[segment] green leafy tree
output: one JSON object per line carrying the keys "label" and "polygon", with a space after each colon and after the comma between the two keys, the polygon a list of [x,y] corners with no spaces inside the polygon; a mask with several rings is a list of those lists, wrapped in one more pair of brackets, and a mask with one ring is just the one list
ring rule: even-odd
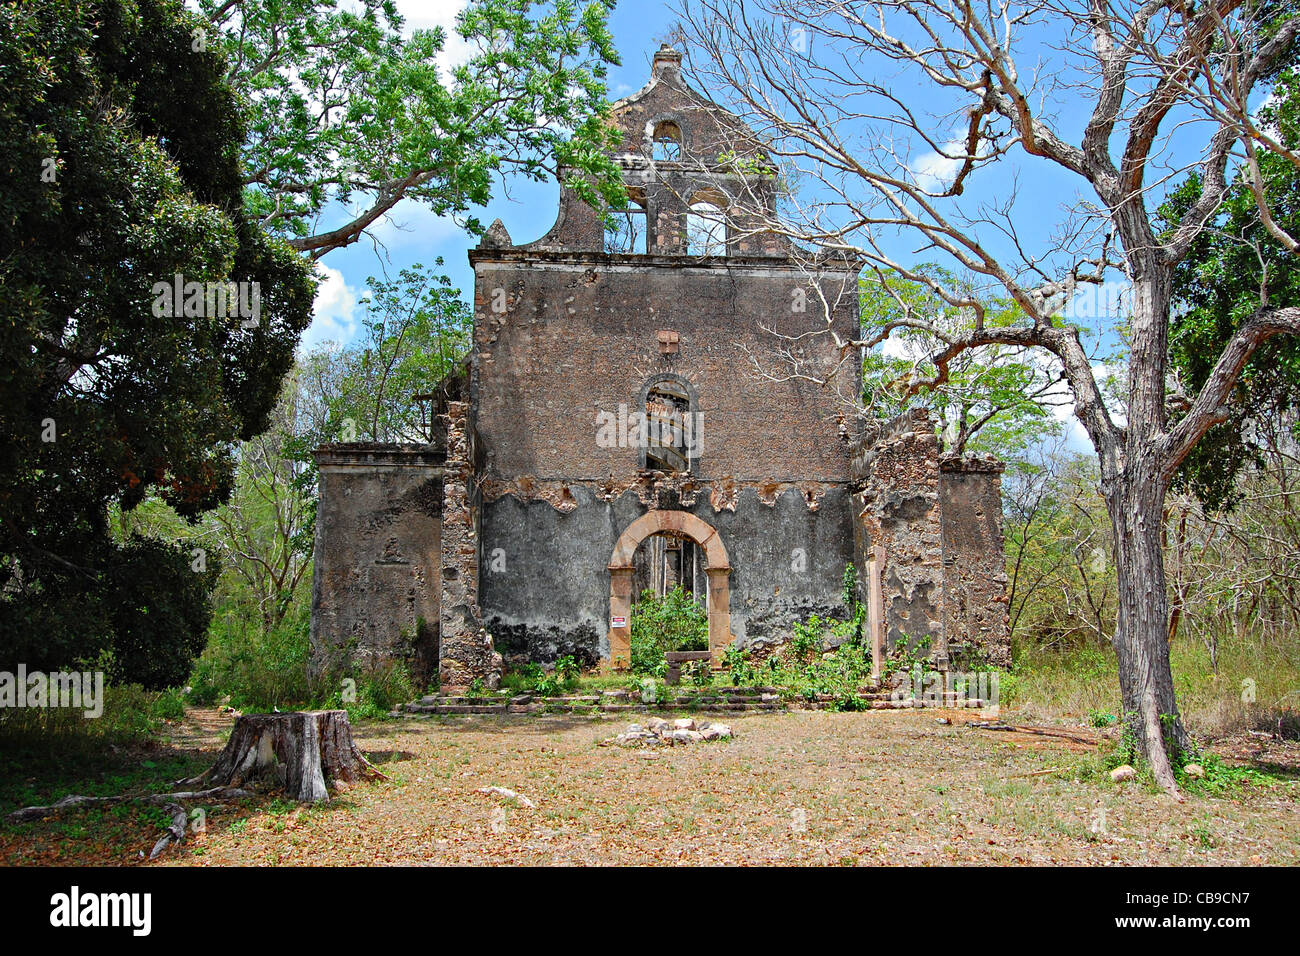
{"label": "green leafy tree", "polygon": [[237,478],[231,499],[205,518],[211,542],[226,569],[227,583],[220,596],[223,600],[235,593],[267,633],[280,625],[296,604],[307,603],[314,529],[314,499],[305,474],[311,467],[309,439],[303,430],[302,407],[306,400],[299,372],[289,375],[269,429],[239,446],[237,453]]}
{"label": "green leafy tree", "polygon": [[[1295,246],[1277,241],[1276,230],[1286,237],[1300,237],[1300,167],[1277,153],[1256,149],[1242,168],[1212,226],[1198,237],[1190,254],[1174,272],[1174,293],[1178,306],[1170,327],[1170,361],[1183,392],[1193,394],[1204,385],[1223,346],[1260,307],[1300,306],[1300,257]],[[1280,337],[1263,342],[1244,367],[1230,403],[1225,404],[1224,421],[1212,427],[1184,461],[1174,485],[1189,490],[1211,509],[1224,509],[1235,501],[1241,469],[1264,463],[1263,448],[1274,422],[1295,422],[1300,403],[1300,345],[1295,338]],[[1260,112],[1259,121],[1286,149],[1300,149],[1300,72],[1292,65],[1280,72],[1272,89],[1272,99]],[[1165,221],[1172,223],[1198,200],[1202,192],[1200,178],[1194,175],[1185,182],[1161,211]],[[1257,184],[1267,199],[1263,205],[1256,198]],[[1261,215],[1261,208],[1272,210],[1268,222]]]}
{"label": "green leafy tree", "polygon": [[429,440],[428,406],[415,398],[430,395],[456,371],[469,349],[473,314],[446,277],[419,264],[401,271],[395,281],[368,278],[369,297],[364,301],[363,334],[359,343],[339,350],[328,350],[308,360],[314,381],[322,383],[322,397],[328,405],[329,418],[324,434],[332,439],[386,442],[423,442]]}
{"label": "green leafy tree", "polygon": [[[1022,456],[1027,449],[1062,429],[1051,409],[1069,401],[1060,373],[1052,373],[1030,349],[998,344],[977,352],[965,352],[952,359],[941,377],[933,359],[945,346],[934,330],[956,332],[975,327],[974,310],[953,306],[922,281],[897,277],[863,279],[859,289],[864,338],[876,338],[889,328],[898,329],[890,339],[891,352],[876,349],[864,354],[863,406],[879,417],[889,418],[912,406],[931,408],[939,422],[941,446],[946,453],[991,452],[1007,459]],[[1007,328],[1025,320],[1022,311],[1009,297],[983,296],[985,324]],[[971,277],[959,277],[939,266],[930,266],[917,271],[970,297],[978,294]],[[918,382],[937,383],[919,390]]]}
{"label": "green leafy tree", "polygon": [[[281,241],[268,239],[244,210],[240,152],[246,137],[239,105],[226,80],[226,65],[216,50],[195,49],[194,32],[203,23],[172,0],[39,0],[0,4],[0,133],[9,154],[0,175],[0,663],[55,668],[112,648],[125,678],[156,686],[182,681],[207,627],[206,595],[218,563],[198,561],[182,545],[113,536],[110,506],[129,512],[152,494],[190,520],[224,500],[233,483],[233,446],[265,429],[301,331],[308,324],[314,284],[301,257]],[[236,283],[261,291],[255,323],[195,302],[196,309],[160,310],[159,282],[170,284],[177,273],[187,282]]]}
{"label": "green leafy tree", "polygon": [[240,92],[250,136],[244,152],[248,207],[265,228],[286,236],[292,247],[315,258],[355,242],[403,200],[410,199],[441,215],[452,215],[476,232],[482,227],[470,211],[487,203],[495,180],[508,173],[536,180],[556,177],[590,201],[619,206],[626,200],[618,171],[608,155],[617,142],[607,120],[606,67],[619,61],[606,21],[613,2],[474,0],[458,18],[457,31],[469,58],[449,71],[438,63],[449,39],[441,29],[405,31],[393,0],[201,0],[196,4],[209,23],[203,41],[227,54],[229,82]]}
{"label": "green leafy tree", "polygon": [[708,649],[708,627],[707,612],[696,603],[695,598],[680,587],[676,587],[660,598],[651,590],[644,591],[633,607],[630,624],[631,672],[638,674],[651,674],[661,677],[666,669],[665,652],[703,650]]}

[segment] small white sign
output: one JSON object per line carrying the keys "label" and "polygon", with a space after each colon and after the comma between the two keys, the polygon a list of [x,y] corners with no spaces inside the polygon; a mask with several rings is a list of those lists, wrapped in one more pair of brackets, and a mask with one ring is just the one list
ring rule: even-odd
{"label": "small white sign", "polygon": [[627,627],[627,618],[623,616],[613,616],[611,619],[611,627],[616,628]]}

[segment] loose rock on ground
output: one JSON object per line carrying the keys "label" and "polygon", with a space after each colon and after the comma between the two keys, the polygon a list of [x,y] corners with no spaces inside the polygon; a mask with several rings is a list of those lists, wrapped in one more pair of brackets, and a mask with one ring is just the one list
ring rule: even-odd
{"label": "loose rock on ground", "polygon": [[614,745],[625,747],[660,746],[729,739],[733,736],[730,726],[719,722],[697,722],[690,718],[681,718],[671,721],[653,717],[644,724],[633,723],[622,733],[601,742],[603,746]]}

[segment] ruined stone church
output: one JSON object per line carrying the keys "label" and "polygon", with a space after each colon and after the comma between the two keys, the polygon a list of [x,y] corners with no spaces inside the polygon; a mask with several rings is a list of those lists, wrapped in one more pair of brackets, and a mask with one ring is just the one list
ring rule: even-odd
{"label": "ruined stone church", "polygon": [[999,463],[989,459],[941,456],[933,422],[915,411],[890,422],[865,421],[854,411],[861,387],[859,362],[845,362],[830,335],[808,333],[830,326],[846,341],[858,335],[857,266],[824,262],[815,270],[764,222],[777,197],[765,152],[746,126],[684,83],[677,51],[658,51],[648,85],[614,105],[622,142],[616,156],[632,201],[610,217],[563,190],[554,227],[535,241],[515,243],[498,220],[469,255],[475,274],[473,344],[461,374],[444,383],[437,398],[437,425],[427,445],[359,443],[324,445],[315,452],[320,474],[311,631],[313,663],[318,669],[347,661],[404,660],[421,681],[438,677],[444,690],[497,679],[503,660],[545,662],[570,653],[588,665],[627,665],[632,604],[642,592],[681,587],[707,608],[710,650],[781,640],[808,615],[845,616],[842,582],[846,564],[855,564],[872,625],[887,647],[924,639],[941,664],[966,652],[994,665],[1008,663]]}

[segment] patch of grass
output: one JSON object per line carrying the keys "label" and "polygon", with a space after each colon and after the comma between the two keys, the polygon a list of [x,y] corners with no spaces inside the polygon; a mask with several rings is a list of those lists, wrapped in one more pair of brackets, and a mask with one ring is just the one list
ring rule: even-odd
{"label": "patch of grass", "polygon": [[1203,849],[1211,849],[1215,848],[1220,844],[1216,838],[1210,821],[1206,820],[1196,824],[1189,828],[1189,835],[1195,839]]}
{"label": "patch of grass", "polygon": [[34,761],[72,756],[94,756],[106,748],[144,745],[153,739],[165,721],[182,719],[184,712],[184,696],[179,690],[152,692],[133,684],[104,687],[102,713],[97,717],[86,717],[84,709],[66,708],[0,708],[0,767],[6,758]]}
{"label": "patch of grass", "polygon": [[[115,747],[77,754],[76,760],[52,759],[37,754],[6,751],[0,757],[0,860],[7,864],[64,864],[123,865],[141,862],[140,852],[147,853],[169,820],[161,806],[136,802],[92,806],[60,811],[40,820],[12,823],[2,816],[23,806],[48,805],[71,793],[91,796],[138,795],[173,791],[176,780],[193,776],[209,767],[215,755],[197,751],[177,751],[155,747]],[[236,812],[234,803],[203,807],[209,828],[224,814]]]}
{"label": "patch of grass", "polygon": [[[1175,775],[1179,786],[1189,792],[1220,796],[1226,796],[1247,787],[1271,787],[1284,782],[1282,778],[1266,772],[1246,767],[1240,767],[1227,764],[1216,754],[1206,753],[1175,768]],[[1202,767],[1203,776],[1197,777],[1189,776],[1186,772],[1187,763],[1195,763]]]}
{"label": "patch of grass", "polygon": [[[1300,646],[1275,644],[1251,634],[1239,637],[1229,632],[1219,640],[1217,674],[1204,642],[1184,636],[1177,639],[1171,651],[1171,663],[1180,710],[1189,731],[1202,738],[1215,739],[1248,729],[1300,730]],[[1024,712],[1031,717],[1085,716],[1094,727],[1113,724],[1120,709],[1117,661],[1112,648],[1093,645],[1051,651],[1017,639],[1013,644],[1014,672],[1018,680],[1017,696]]]}

